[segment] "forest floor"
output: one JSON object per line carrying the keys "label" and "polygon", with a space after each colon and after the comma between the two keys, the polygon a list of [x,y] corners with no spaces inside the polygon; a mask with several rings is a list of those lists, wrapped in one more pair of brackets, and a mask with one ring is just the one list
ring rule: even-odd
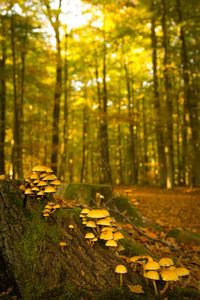
{"label": "forest floor", "polygon": [[146,247],[151,253],[160,257],[171,256],[178,266],[184,266],[190,270],[191,275],[184,284],[184,286],[196,288],[196,289],[200,290],[200,245],[196,245],[194,242],[186,243],[178,243],[174,238],[167,235],[170,230],[176,228],[181,231],[188,230],[195,232],[200,233],[200,189],[192,189],[180,187],[170,191],[156,187],[148,187],[118,186],[114,188],[115,192],[129,197],[132,204],[136,206],[138,211],[152,224],[156,224],[162,229],[157,231],[153,225],[146,228],[140,227],[140,230],[144,232],[145,235],[157,240],[166,242],[173,247],[177,251],[172,251],[172,248],[166,246],[159,242],[151,240],[135,231],[133,227],[128,224],[121,225],[130,232],[132,232],[132,238]]}
{"label": "forest floor", "polygon": [[131,202],[136,206],[138,211],[149,220],[158,225],[181,229],[182,228],[186,229],[200,233],[200,188],[193,188],[193,189],[182,187],[178,187],[173,190],[168,191],[168,190],[157,187],[148,187],[118,186],[120,187],[115,187],[114,191],[129,197]]}

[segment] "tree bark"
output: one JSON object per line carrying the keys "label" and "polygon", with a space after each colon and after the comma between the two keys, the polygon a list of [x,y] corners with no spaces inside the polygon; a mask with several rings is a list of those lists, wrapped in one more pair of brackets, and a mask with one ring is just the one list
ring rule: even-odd
{"label": "tree bark", "polygon": [[165,146],[164,151],[165,149],[166,173],[166,185],[167,189],[172,189],[174,185],[174,176],[173,153],[173,119],[172,121],[173,112],[172,99],[170,94],[171,92],[171,84],[169,66],[170,62],[169,53],[169,43],[168,30],[166,22],[166,17],[167,13],[166,8],[166,4],[165,0],[162,0],[161,6],[163,7],[161,8],[162,14],[162,22],[163,40],[164,58],[163,62],[164,72],[164,80],[165,92],[164,96],[165,104]]}
{"label": "tree bark", "polygon": [[105,30],[104,32],[104,36],[103,55],[103,88],[102,97],[100,103],[100,120],[99,131],[100,143],[101,163],[101,167],[103,178],[103,182],[101,183],[107,183],[112,184],[112,177],[109,159],[109,151],[108,132],[107,111],[107,94],[106,73],[106,49]]}
{"label": "tree bark", "polygon": [[12,161],[13,167],[13,175],[12,173],[13,178],[18,177],[20,177],[22,171],[21,158],[22,160],[21,153],[21,147],[20,142],[21,138],[20,137],[21,135],[20,130],[19,109],[19,101],[17,93],[17,80],[16,75],[17,77],[16,60],[16,55],[15,34],[15,16],[12,12],[11,19],[11,39],[12,59],[12,69],[13,83],[14,103],[14,112],[13,133],[13,163]]}
{"label": "tree bark", "polygon": [[154,7],[154,2],[152,2],[152,11],[153,15],[151,23],[151,32],[152,48],[152,52],[153,74],[153,82],[154,100],[153,104],[154,108],[155,118],[155,127],[157,143],[158,157],[159,172],[160,182],[161,186],[165,186],[166,182],[166,168],[165,157],[164,146],[163,125],[162,114],[160,104],[159,94],[158,87],[157,63],[157,40],[155,28],[156,28],[155,24]]}
{"label": "tree bark", "polygon": [[[181,47],[181,58],[183,74],[184,88],[184,121],[183,144],[183,150],[184,148],[183,156],[183,160],[185,163],[185,175],[186,177],[185,181],[190,185],[200,186],[200,159],[199,161],[200,153],[200,138],[199,134],[198,107],[198,102],[195,98],[193,88],[190,83],[190,78],[189,73],[190,73],[188,53],[187,48],[185,34],[184,26],[180,25],[180,36],[179,36]],[[177,4],[178,21],[181,24],[183,21],[181,1],[177,0],[176,4]],[[189,145],[193,147],[189,154]]]}
{"label": "tree bark", "polygon": [[1,49],[0,70],[0,159],[0,174],[4,174],[5,172],[5,138],[6,134],[5,130],[6,126],[5,127],[6,119],[6,76],[5,78],[6,70],[6,57],[7,59],[6,50],[6,33],[4,17],[2,15],[0,20],[1,22],[0,26],[2,39],[1,42]]}

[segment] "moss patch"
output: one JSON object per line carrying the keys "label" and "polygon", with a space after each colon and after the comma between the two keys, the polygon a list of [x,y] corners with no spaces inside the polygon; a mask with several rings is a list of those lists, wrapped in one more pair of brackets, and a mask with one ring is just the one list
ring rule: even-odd
{"label": "moss patch", "polygon": [[193,242],[194,243],[197,245],[200,245],[200,234],[191,231],[185,230],[187,231],[181,231],[177,229],[173,229],[168,232],[167,237],[171,237],[175,238],[176,241],[180,243],[185,243],[185,244]]}
{"label": "moss patch", "polygon": [[[129,198],[128,198],[124,196],[118,196],[113,199],[113,203],[121,213],[124,212],[126,212],[125,213],[135,225],[140,226],[144,226],[141,215],[140,215],[135,207],[130,203]],[[115,216],[119,221],[123,221],[123,217],[120,217],[116,212]],[[111,209],[113,204],[109,204]],[[112,214],[114,214],[113,212]]]}
{"label": "moss patch", "polygon": [[122,239],[121,241],[120,239],[120,244],[122,244],[125,249],[124,251],[123,249],[123,255],[130,257],[140,255],[150,255],[149,251],[143,246],[137,242],[136,242],[132,240],[126,239]]}
{"label": "moss patch", "polygon": [[70,200],[77,199],[80,203],[84,203],[90,206],[94,206],[95,205],[96,197],[96,193],[101,193],[104,197],[104,201],[106,201],[111,198],[112,194],[112,190],[110,186],[108,185],[97,185],[85,184],[78,183],[80,184],[69,184],[66,189],[64,193],[64,197],[66,200]]}

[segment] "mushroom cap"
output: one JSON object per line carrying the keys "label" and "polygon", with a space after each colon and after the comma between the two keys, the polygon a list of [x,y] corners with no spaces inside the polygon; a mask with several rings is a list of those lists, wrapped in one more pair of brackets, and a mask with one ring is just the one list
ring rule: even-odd
{"label": "mushroom cap", "polygon": [[40,182],[36,185],[39,186],[47,186],[48,184],[47,183],[43,181],[38,181]]}
{"label": "mushroom cap", "polygon": [[42,191],[40,191],[36,194],[39,196],[43,196],[44,195],[44,191],[40,190]]}
{"label": "mushroom cap", "polygon": [[25,191],[26,189],[25,185],[20,185],[19,189],[22,191]]}
{"label": "mushroom cap", "polygon": [[154,261],[151,261],[147,262],[147,263],[144,267],[144,269],[145,271],[158,270],[160,269],[160,266],[158,262]]}
{"label": "mushroom cap", "polygon": [[74,225],[70,224],[68,227],[68,228],[73,229],[74,229]]}
{"label": "mushroom cap", "polygon": [[34,173],[32,174],[28,177],[32,180],[38,180],[39,178],[37,174]]}
{"label": "mushroom cap", "polygon": [[113,233],[110,231],[106,231],[102,232],[99,238],[105,240],[112,240],[113,238]]}
{"label": "mushroom cap", "polygon": [[119,244],[117,248],[117,251],[120,252],[125,250],[124,246],[120,244]]}
{"label": "mushroom cap", "polygon": [[95,238],[95,235],[92,233],[87,233],[85,236],[86,239],[91,239]]}
{"label": "mushroom cap", "polygon": [[53,174],[48,174],[50,175],[46,175],[43,179],[43,181],[52,181],[57,179],[57,176]]}
{"label": "mushroom cap", "polygon": [[87,221],[85,220],[81,222],[83,223],[81,224],[86,225],[87,223]]}
{"label": "mushroom cap", "polygon": [[187,269],[183,267],[178,267],[180,268],[176,268],[175,271],[179,277],[186,276],[188,276],[190,273],[191,272]]}
{"label": "mushroom cap", "polygon": [[116,240],[124,239],[124,237],[122,233],[118,231],[116,232],[114,232],[113,235],[113,239]]}
{"label": "mushroom cap", "polygon": [[110,216],[106,217],[105,219],[111,223],[116,223],[116,221],[114,217]]}
{"label": "mushroom cap", "polygon": [[149,271],[145,273],[144,272],[144,277],[152,280],[159,280],[160,278],[159,273],[156,271]]}
{"label": "mushroom cap", "polygon": [[39,177],[40,177],[40,179],[44,178],[47,174],[45,173],[41,173]]}
{"label": "mushroom cap", "polygon": [[48,173],[53,173],[53,171],[50,167],[46,167],[46,170],[44,170]]}
{"label": "mushroom cap", "polygon": [[51,210],[52,208],[50,205],[46,204],[45,207],[45,209],[47,209]]}
{"label": "mushroom cap", "polygon": [[90,210],[87,208],[85,208],[81,210],[81,214],[86,215],[87,215]]}
{"label": "mushroom cap", "polygon": [[86,227],[96,228],[96,225],[94,221],[91,220],[86,223]]}
{"label": "mushroom cap", "polygon": [[115,240],[107,240],[107,243],[106,241],[105,246],[107,246],[110,247],[108,246],[113,247],[117,247],[117,244]]}
{"label": "mushroom cap", "polygon": [[115,273],[117,273],[122,274],[127,273],[127,268],[123,265],[117,265],[115,269]]}
{"label": "mushroom cap", "polygon": [[39,165],[35,165],[37,166],[33,167],[32,171],[35,172],[45,172],[46,170],[46,166]]}
{"label": "mushroom cap", "polygon": [[52,206],[56,205],[55,204],[55,202],[51,201],[47,202],[47,205]]}
{"label": "mushroom cap", "polygon": [[49,215],[49,213],[43,213],[44,218],[45,217],[48,217]]}
{"label": "mushroom cap", "polygon": [[50,182],[51,185],[56,185],[57,186],[61,184],[61,181],[57,179]]}
{"label": "mushroom cap", "polygon": [[177,275],[176,271],[170,270],[164,270],[162,271],[161,272],[161,276],[163,281],[178,281],[178,273]]}
{"label": "mushroom cap", "polygon": [[140,258],[140,256],[134,256],[132,257],[131,257],[129,261],[131,262],[129,263],[134,263],[138,261]]}
{"label": "mushroom cap", "polygon": [[52,206],[53,209],[57,209],[61,207],[60,206],[59,204],[56,204]]}
{"label": "mushroom cap", "polygon": [[111,223],[106,220],[105,219],[104,217],[103,219],[99,219],[96,223],[97,225],[110,226],[111,226]]}
{"label": "mushroom cap", "polygon": [[32,189],[28,188],[25,190],[25,194],[27,195],[31,195],[29,194],[33,195],[34,193],[33,194]]}
{"label": "mushroom cap", "polygon": [[167,257],[163,257],[165,258],[161,258],[159,261],[160,266],[163,267],[168,267],[174,265],[174,263],[172,259]]}
{"label": "mushroom cap", "polygon": [[40,180],[39,179],[35,179],[33,182],[33,184],[35,184],[39,183]]}
{"label": "mushroom cap", "polygon": [[51,186],[47,186],[44,191],[44,193],[55,193],[56,192],[55,188],[54,188]]}
{"label": "mushroom cap", "polygon": [[101,232],[109,231],[113,232],[116,230],[112,227],[102,227]]}
{"label": "mushroom cap", "polygon": [[91,241],[95,242],[98,241],[98,238],[93,238]]}
{"label": "mushroom cap", "polygon": [[58,244],[61,246],[62,246],[62,247],[67,245],[67,243],[62,241]]}
{"label": "mushroom cap", "polygon": [[40,189],[36,186],[32,188],[32,191],[40,191]]}
{"label": "mushroom cap", "polygon": [[87,215],[88,217],[93,218],[97,218],[95,219],[100,218],[104,218],[108,216],[109,216],[109,212],[107,210],[103,209],[92,209],[94,210],[90,210]]}
{"label": "mushroom cap", "polygon": [[79,218],[85,218],[85,215],[83,214],[78,215],[81,217]]}

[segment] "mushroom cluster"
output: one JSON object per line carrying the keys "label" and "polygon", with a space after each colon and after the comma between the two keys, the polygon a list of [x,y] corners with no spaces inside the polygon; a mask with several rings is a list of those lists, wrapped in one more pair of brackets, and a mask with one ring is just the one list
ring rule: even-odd
{"label": "mushroom cluster", "polygon": [[142,268],[143,276],[144,276],[146,280],[152,280],[155,292],[155,293],[158,297],[158,292],[157,288],[156,283],[157,280],[161,280],[166,282],[164,288],[160,292],[161,295],[165,293],[169,285],[181,279],[182,276],[187,276],[190,274],[189,270],[183,267],[179,268],[176,268],[172,259],[168,257],[161,258],[158,262],[154,261],[150,256],[144,256],[146,255],[141,256],[137,256],[131,257],[129,261],[133,267],[135,272],[138,264],[142,264]]}
{"label": "mushroom cluster", "polygon": [[95,242],[99,239],[104,240],[105,242],[105,246],[110,247],[108,248],[112,251],[118,250],[120,247],[117,242],[119,240],[124,238],[123,234],[117,229],[116,221],[114,217],[110,216],[108,210],[104,209],[95,209],[89,210],[88,208],[84,208],[81,212],[80,216],[82,219],[82,224],[87,228],[92,228],[90,229],[94,232],[88,232],[85,236],[85,238],[89,245],[93,246]]}
{"label": "mushroom cluster", "polygon": [[52,201],[49,201],[45,206],[45,208],[42,212],[44,218],[48,218],[50,214],[53,214],[56,210],[56,209],[60,208],[60,205],[59,204]]}
{"label": "mushroom cluster", "polygon": [[56,178],[58,177],[54,174],[52,169],[46,166],[40,165],[36,165],[38,166],[33,167],[32,172],[25,180],[25,185],[21,185],[20,188],[24,193],[26,196],[35,197],[39,200],[44,199],[42,198],[47,198],[49,194],[55,193],[56,191],[57,186],[61,184],[61,182]]}

